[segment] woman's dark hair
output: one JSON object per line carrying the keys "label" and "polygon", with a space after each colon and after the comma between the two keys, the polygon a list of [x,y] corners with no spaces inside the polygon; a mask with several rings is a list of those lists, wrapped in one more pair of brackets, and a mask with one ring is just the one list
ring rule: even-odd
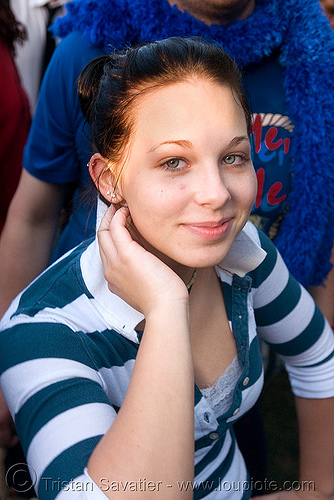
{"label": "woman's dark hair", "polygon": [[83,70],[80,76],[78,89],[80,102],[83,113],[90,125],[92,142],[94,149],[105,158],[113,162],[119,162],[131,135],[133,123],[130,118],[136,99],[149,91],[187,80],[193,77],[203,77],[224,85],[230,86],[237,103],[241,105],[245,115],[249,135],[251,131],[251,117],[246,98],[242,89],[240,73],[234,61],[216,45],[197,38],[180,38],[174,37],[163,40],[149,43],[134,48],[99,57],[90,62]]}
{"label": "woman's dark hair", "polygon": [[21,23],[17,21],[10,7],[9,0],[0,0],[0,38],[5,44],[13,56],[15,53],[15,41],[22,43],[27,37],[25,28],[23,27]]}

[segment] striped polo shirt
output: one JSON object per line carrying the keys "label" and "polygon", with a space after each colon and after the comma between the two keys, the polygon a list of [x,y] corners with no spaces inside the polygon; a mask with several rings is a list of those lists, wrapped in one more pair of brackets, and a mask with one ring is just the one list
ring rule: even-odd
{"label": "striped polo shirt", "polygon": [[110,291],[105,279],[96,239],[84,242],[51,266],[15,299],[1,322],[0,343],[1,385],[16,426],[39,498],[45,500],[69,498],[84,499],[104,499],[106,491],[161,491],[165,488],[192,489],[194,499],[241,499],[251,497],[250,481],[233,432],[233,423],[253,406],[263,387],[263,374],[258,336],[273,346],[284,359],[294,393],[305,398],[326,398],[334,395],[334,340],[332,331],[309,295],[291,276],[272,242],[248,222],[235,241],[228,255],[216,268],[222,286],[227,314],[235,340],[241,371],[233,393],[232,403],[225,413],[217,416],[207,400],[196,385],[194,410],[195,426],[195,482],[170,485],[154,483],[147,478],[134,478],[118,483],[101,478],[101,484],[95,484],[88,476],[86,466],[94,448],[113,423],[127,391],[141,338],[135,328],[144,316]]}

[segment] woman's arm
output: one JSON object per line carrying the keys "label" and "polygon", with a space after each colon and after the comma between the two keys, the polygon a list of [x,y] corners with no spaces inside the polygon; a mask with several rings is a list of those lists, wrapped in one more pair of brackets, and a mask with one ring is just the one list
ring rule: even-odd
{"label": "woman's arm", "polygon": [[194,469],[194,448],[193,371],[185,306],[171,303],[152,313],[147,319],[145,330],[126,397],[114,423],[95,449],[88,464],[88,473],[103,491],[102,479],[107,477],[107,485],[114,481],[124,484],[132,481],[137,484],[144,478],[154,486],[151,491],[122,492],[104,491],[109,498],[139,498],[184,499],[192,497],[192,493],[177,491],[177,481],[193,481]]}
{"label": "woman's arm", "polygon": [[177,489],[177,481],[192,481],[194,474],[194,404],[193,397],[194,389],[193,368],[189,332],[188,309],[188,295],[185,285],[169,268],[133,241],[125,228],[127,209],[120,209],[112,221],[105,221],[99,231],[99,240],[106,277],[118,294],[145,315],[146,322],[143,336],[128,390],[124,402],[114,423],[95,449],[88,463],[88,473],[99,486],[104,478],[124,484],[133,480],[137,485],[142,478],[151,481],[152,491],[104,491],[109,498],[143,498],[182,499],[192,498],[192,491],[182,492]]}

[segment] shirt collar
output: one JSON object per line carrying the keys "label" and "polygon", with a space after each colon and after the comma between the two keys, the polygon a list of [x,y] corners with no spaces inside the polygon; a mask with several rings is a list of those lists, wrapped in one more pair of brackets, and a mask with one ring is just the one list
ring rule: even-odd
{"label": "shirt collar", "polygon": [[104,277],[102,261],[101,260],[97,238],[91,244],[83,253],[81,257],[80,263],[83,279],[88,290],[93,297],[92,301],[94,306],[101,314],[106,324],[106,328],[115,330],[123,335],[127,338],[137,343],[139,342],[135,327],[145,318],[142,314],[133,308],[118,296],[109,290],[107,281]]}
{"label": "shirt collar", "polygon": [[251,222],[247,222],[246,224],[235,240],[229,252],[222,262],[217,266],[220,270],[243,277],[248,273],[258,267],[266,257],[267,253],[261,248],[260,241],[257,230]]}

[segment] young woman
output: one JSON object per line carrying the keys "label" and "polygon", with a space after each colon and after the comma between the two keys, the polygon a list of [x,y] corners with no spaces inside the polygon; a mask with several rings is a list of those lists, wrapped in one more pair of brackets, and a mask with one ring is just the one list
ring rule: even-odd
{"label": "young woman", "polygon": [[89,163],[90,174],[100,193],[100,214],[107,209],[96,238],[77,247],[47,270],[15,300],[2,321],[0,365],[1,383],[41,499],[85,498],[236,499],[251,497],[251,482],[233,433],[233,423],[256,402],[262,387],[262,369],[257,334],[273,345],[284,358],[296,397],[300,423],[301,479],[315,482],[316,491],[280,493],[279,498],[333,498],[333,441],[334,343],[332,331],[305,290],[290,275],[272,243],[247,221],[256,193],[256,179],[250,156],[250,116],[235,63],[216,46],[193,39],[172,38],[94,60],[83,70],[79,84],[81,106],[90,124],[95,152]]}

